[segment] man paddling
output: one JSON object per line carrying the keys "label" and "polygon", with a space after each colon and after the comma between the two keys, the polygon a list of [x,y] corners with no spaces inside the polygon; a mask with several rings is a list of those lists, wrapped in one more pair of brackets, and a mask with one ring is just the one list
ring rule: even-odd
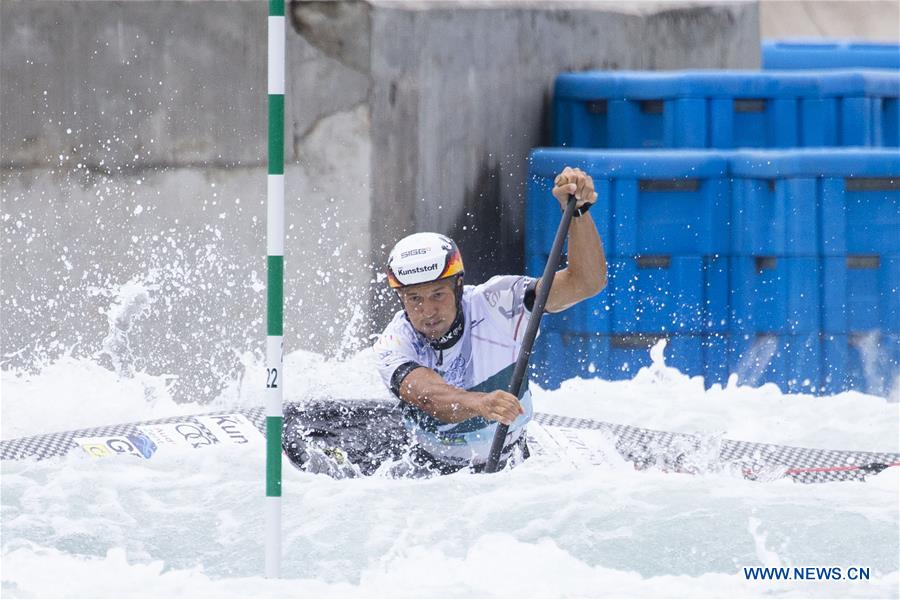
{"label": "man paddling", "polygon": [[[386,386],[400,399],[405,424],[415,443],[412,453],[414,462],[446,474],[468,467],[477,472],[484,468],[498,421],[510,426],[500,461],[504,464],[516,449],[526,458],[525,427],[533,412],[527,385],[523,386],[519,399],[506,392],[541,280],[515,275],[496,276],[478,286],[464,285],[463,259],[455,243],[448,237],[434,233],[416,233],[400,240],[390,252],[387,268],[388,284],[396,291],[402,305],[375,345],[379,371]],[[606,263],[601,239],[588,210],[597,197],[591,177],[579,169],[566,168],[555,178],[552,193],[564,210],[570,194],[576,196],[576,212],[569,229],[567,267],[556,273],[546,305],[547,312],[558,312],[600,292],[606,286]]]}

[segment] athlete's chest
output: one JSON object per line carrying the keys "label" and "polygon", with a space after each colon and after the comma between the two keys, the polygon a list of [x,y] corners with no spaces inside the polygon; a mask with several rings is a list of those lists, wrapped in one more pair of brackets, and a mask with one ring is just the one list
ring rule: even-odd
{"label": "athlete's chest", "polygon": [[458,342],[449,348],[440,350],[427,345],[421,348],[421,364],[435,370],[448,384],[465,389],[469,389],[515,361],[514,343],[506,332],[498,329],[496,323],[477,306],[464,306],[464,312],[466,319],[464,332]]}

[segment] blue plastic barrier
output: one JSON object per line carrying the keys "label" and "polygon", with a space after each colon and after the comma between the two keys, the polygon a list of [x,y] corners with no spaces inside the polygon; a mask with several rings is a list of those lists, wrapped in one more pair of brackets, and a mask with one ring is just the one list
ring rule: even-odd
{"label": "blue plastic barrier", "polygon": [[728,260],[723,257],[669,256],[665,255],[645,255],[632,258],[617,258],[609,261],[609,285],[614,301],[612,305],[612,332],[616,334],[630,334],[634,333],[653,334],[726,332],[727,328],[728,310]]}
{"label": "blue plastic barrier", "polygon": [[[900,254],[900,168],[887,177],[867,176],[848,178],[828,178],[822,182],[822,253],[826,255],[859,254]],[[894,155],[893,159],[900,163],[900,155]]]}
{"label": "blue plastic barrier", "polygon": [[764,40],[762,44],[762,69],[787,69],[870,68],[900,69],[900,44],[844,40],[811,39],[799,40]]}
{"label": "blue plastic barrier", "polygon": [[[558,76],[555,84],[554,101],[554,145],[581,148],[649,148],[676,147],[676,133],[681,146],[692,140],[697,147],[705,146],[706,135],[705,124],[698,120],[690,121],[683,131],[664,130],[665,98],[677,98],[680,87],[680,74],[675,72],[666,73],[631,71],[609,72],[566,73]],[[669,115],[677,110],[675,104],[670,101]]]}
{"label": "blue plastic barrier", "polygon": [[882,124],[883,146],[894,147],[900,146],[900,99],[896,98],[884,98],[882,101]]}
{"label": "blue plastic barrier", "polygon": [[[591,359],[598,351],[587,342],[597,335],[565,333],[548,324],[548,318],[554,315],[545,315],[541,325],[541,333],[535,341],[529,363],[529,380],[546,389],[558,389],[562,382],[574,377],[591,378],[596,377],[596,367],[589,367]],[[580,343],[572,343],[573,334]]]}
{"label": "blue plastic barrier", "polygon": [[737,375],[738,384],[756,386],[766,383],[774,383],[785,392],[796,393],[800,392],[817,393],[821,391],[823,375],[822,343],[817,332],[801,335],[747,334],[731,336],[729,347],[729,370]]}
{"label": "blue plastic barrier", "polygon": [[598,340],[601,336],[594,334],[579,334],[552,330],[543,332],[536,340],[530,363],[531,367],[529,378],[545,389],[557,389],[563,381],[577,377],[584,378],[592,378],[604,376],[606,370],[601,367],[606,363],[608,357],[602,353]]}
{"label": "blue plastic barrier", "polygon": [[857,256],[824,258],[823,277],[823,332],[843,334],[879,330],[888,333],[900,334],[900,256]]}
{"label": "blue plastic barrier", "polygon": [[825,334],[823,343],[824,359],[824,391],[831,394],[849,390],[856,390],[887,397],[893,387],[900,382],[900,335],[870,332],[865,334]]}
{"label": "blue plastic barrier", "polygon": [[[703,375],[707,389],[715,384],[725,385],[730,373],[735,373],[738,384],[756,386],[772,382],[785,392],[832,393],[853,389],[885,397],[900,376],[900,335],[872,332],[868,334],[832,334],[822,337],[817,333],[795,336],[784,335],[690,336],[669,336],[666,351],[666,364],[690,376]],[[575,334],[553,331],[542,333],[535,345],[530,378],[546,389],[556,389],[564,381],[575,377],[617,380],[633,378],[640,368],[650,366],[649,349],[663,336]]]}
{"label": "blue plastic barrier", "polygon": [[777,148],[842,145],[898,145],[897,99],[900,94],[900,71],[860,71],[682,71],[660,72],[610,71],[560,74],[556,82],[554,104],[554,145],[584,148]]}
{"label": "blue plastic barrier", "polygon": [[[659,334],[701,334],[727,331],[728,317],[729,263],[726,257],[694,257],[655,255],[645,255],[637,257],[608,259],[608,285],[601,293],[555,315],[548,315],[542,325],[542,330],[574,333]],[[547,256],[533,256],[528,259],[527,274],[540,277]]]}
{"label": "blue plastic barrier", "polygon": [[[867,332],[880,332],[890,340],[900,337],[900,152],[883,149],[856,148],[779,151],[648,151],[539,149],[532,152],[527,213],[527,272],[540,275],[560,215],[557,203],[547,200],[553,177],[565,166],[581,167],[593,176],[600,195],[592,211],[607,249],[609,281],[606,291],[562,313],[547,316],[542,329],[557,336],[546,343],[575,370],[559,371],[566,376],[620,378],[633,375],[638,366],[649,364],[649,355],[638,350],[642,341],[666,336],[672,339],[701,338],[702,371],[697,370],[687,349],[695,342],[679,341],[671,363],[691,374],[705,374],[707,385],[726,382],[729,373],[737,373],[746,384],[772,381],[789,391],[819,391],[862,382],[848,342]],[[839,340],[825,343],[818,337],[822,332]]]}
{"label": "blue plastic barrier", "polygon": [[[666,336],[665,363],[690,376],[707,376],[707,362],[712,362],[708,356],[712,347],[709,336],[615,335],[577,334],[553,331],[543,333],[535,343],[530,379],[546,389],[556,389],[563,381],[573,378],[601,378],[607,380],[619,380],[633,378],[641,368],[651,365],[650,350],[655,343]],[[721,380],[723,369],[714,369],[715,377]]]}
{"label": "blue plastic barrier", "polygon": [[835,71],[822,74],[819,85],[821,98],[815,99],[805,99],[802,111],[803,146],[897,146],[898,130],[896,115],[896,104],[900,95],[900,71],[885,72],[871,71]]}
{"label": "blue plastic barrier", "polygon": [[750,176],[742,175],[735,177],[732,188],[732,226],[731,253],[736,255],[816,256],[818,248],[818,216],[817,181],[815,177],[765,178],[757,171],[751,169]]}
{"label": "blue plastic barrier", "polygon": [[598,195],[597,205],[591,210],[609,256],[634,256],[643,254],[698,255],[723,254],[727,252],[729,229],[729,186],[726,154],[692,151],[680,151],[647,153],[622,151],[538,149],[531,152],[526,215],[526,255],[534,255],[548,252],[559,221],[558,208],[547,209],[542,198],[549,194],[553,178],[566,166],[581,168],[592,176]]}
{"label": "blue plastic barrier", "polygon": [[[526,186],[525,227],[525,256],[546,256],[551,248],[562,214],[559,203],[552,195],[551,191],[554,186],[554,179],[565,166],[582,167],[585,163],[585,158],[580,152],[571,152],[555,158],[546,157],[544,149],[532,150],[529,160],[529,170]],[[596,177],[594,182],[599,201],[591,209],[591,214],[608,251],[611,238],[612,210],[610,180]],[[542,265],[533,273],[539,276],[542,271]]]}
{"label": "blue plastic barrier", "polygon": [[[526,255],[526,265],[525,274],[534,277],[541,277],[548,258],[548,253],[535,253],[533,252]],[[560,262],[557,266],[557,270],[564,268],[567,263],[567,256],[565,252],[560,256]]]}
{"label": "blue plastic barrier", "polygon": [[758,256],[754,257],[731,257],[730,331],[737,334],[804,334],[821,331],[820,274],[820,260],[815,258]]}
{"label": "blue plastic barrier", "polygon": [[[809,241],[804,231],[820,230],[817,255],[842,256],[849,254],[900,255],[900,151],[884,149],[854,149],[809,149],[793,151],[743,151],[734,153],[730,160],[730,172],[737,182],[745,181],[774,180],[775,190],[784,185],[784,195],[768,197],[759,193],[764,184],[739,183],[737,187],[744,190],[735,196],[733,213],[736,240],[732,250],[764,249],[768,246],[775,255],[783,247],[786,255],[794,254],[791,243],[809,253]],[[763,217],[763,222],[749,222],[736,213],[743,210]],[[815,180],[816,210],[809,207],[810,180]],[[797,214],[798,219],[791,223],[786,220],[796,215],[791,206],[811,211],[807,218]]]}
{"label": "blue plastic barrier", "polygon": [[[578,333],[609,333],[612,329],[612,306],[615,302],[616,292],[615,286],[609,285],[601,293],[594,297],[583,301],[568,309],[559,313],[547,313],[542,321],[541,326],[541,331],[552,331]],[[527,259],[526,274],[537,277],[541,276],[547,259],[547,255],[533,255]],[[563,262],[560,267],[565,266]]]}
{"label": "blue plastic barrier", "polygon": [[728,361],[730,344],[730,334],[714,333],[703,337],[704,342],[705,364],[705,385],[708,388],[715,384],[720,385],[724,387],[727,383],[731,372]]}

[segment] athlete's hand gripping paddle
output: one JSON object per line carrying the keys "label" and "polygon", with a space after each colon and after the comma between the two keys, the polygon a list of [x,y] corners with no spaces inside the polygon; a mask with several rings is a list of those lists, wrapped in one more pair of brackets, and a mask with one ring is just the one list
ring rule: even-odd
{"label": "athlete's hand gripping paddle", "polygon": [[[527,369],[535,338],[537,334],[554,278],[570,223],[576,208],[577,201],[574,195],[570,195],[560,223],[546,264],[541,279],[541,284],[537,293],[532,310],[532,314],[525,332],[520,352],[517,359],[509,387],[508,392],[514,396],[518,397]],[[508,425],[499,423],[495,432],[485,472],[492,473],[496,471],[508,431]]]}

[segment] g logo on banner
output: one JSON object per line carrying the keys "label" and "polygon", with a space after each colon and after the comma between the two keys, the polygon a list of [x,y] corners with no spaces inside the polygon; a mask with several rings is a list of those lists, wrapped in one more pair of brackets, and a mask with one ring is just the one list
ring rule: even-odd
{"label": "g logo on banner", "polygon": [[125,436],[80,438],[74,440],[86,453],[95,458],[102,458],[117,455],[130,455],[142,458],[150,458],[157,448],[151,440],[142,434],[133,434]]}
{"label": "g logo on banner", "polygon": [[81,443],[81,448],[93,458],[103,458],[111,455],[111,453],[105,444],[101,443]]}

